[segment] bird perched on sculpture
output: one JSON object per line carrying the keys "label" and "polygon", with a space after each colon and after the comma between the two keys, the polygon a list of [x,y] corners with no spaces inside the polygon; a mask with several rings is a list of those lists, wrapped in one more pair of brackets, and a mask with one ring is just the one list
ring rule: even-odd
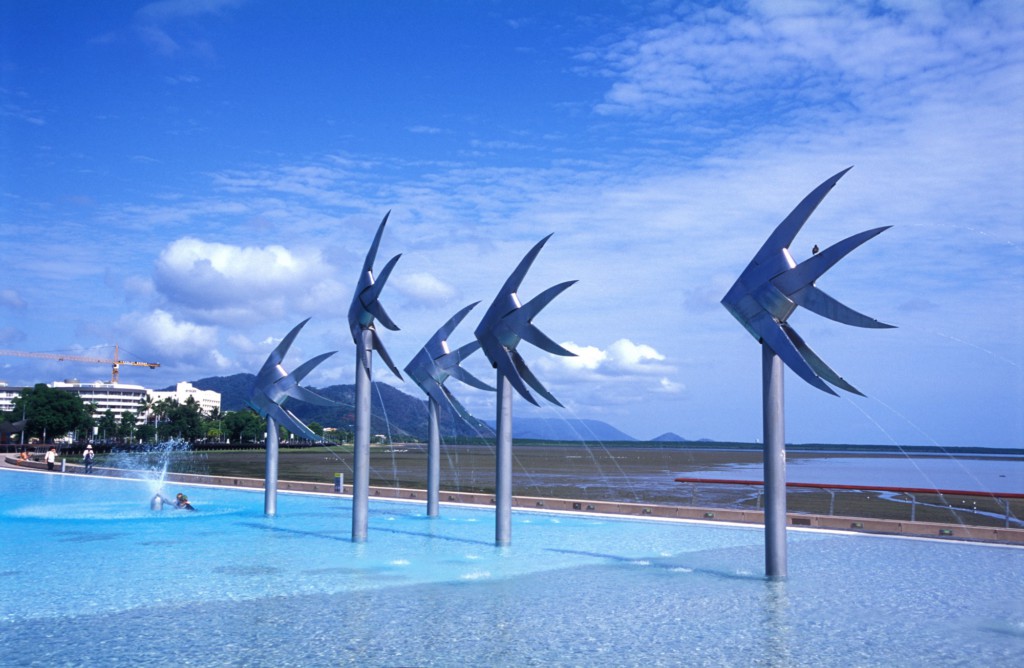
{"label": "bird perched on sculpture", "polygon": [[863,396],[861,392],[844,379],[815,354],[787,321],[798,306],[840,323],[867,328],[892,328],[843,304],[817,287],[815,283],[824,273],[857,247],[886,230],[889,226],[874,228],[849,237],[823,250],[816,250],[811,257],[798,264],[790,254],[789,246],[818,205],[850,167],[827,180],[806,196],[772,233],[722,300],[722,304],[757,340],[770,347],[788,367],[813,386],[832,395],[837,394],[829,385]]}

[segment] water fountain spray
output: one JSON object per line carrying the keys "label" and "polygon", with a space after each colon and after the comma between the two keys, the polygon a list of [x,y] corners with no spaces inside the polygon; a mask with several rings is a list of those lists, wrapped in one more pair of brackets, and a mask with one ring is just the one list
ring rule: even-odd
{"label": "water fountain spray", "polygon": [[520,341],[524,340],[550,353],[565,356],[576,355],[551,339],[532,324],[532,320],[547,304],[576,281],[567,281],[548,288],[524,305],[520,303],[517,290],[536,257],[551,235],[547,235],[530,250],[505,282],[475,331],[476,338],[497,372],[496,479],[495,501],[496,507],[496,544],[502,546],[510,544],[511,534],[512,424],[512,388],[534,405],[540,405],[530,392],[530,388],[555,405],[562,406],[529,369],[516,348]]}
{"label": "water fountain spray", "polygon": [[478,341],[471,342],[453,351],[449,349],[447,339],[478,301],[465,307],[449,319],[429,340],[405,368],[408,375],[427,395],[429,422],[427,486],[427,505],[429,517],[436,517],[439,513],[440,445],[438,416],[439,408],[443,401],[453,407],[461,418],[468,421],[473,419],[443,384],[451,376],[473,387],[494,392],[496,390],[460,367],[461,361],[481,347]]}
{"label": "water fountain spray", "polygon": [[332,355],[335,351],[319,355],[302,364],[290,374],[280,365],[300,330],[309,321],[308,317],[291,330],[271,353],[258,374],[246,403],[267,420],[265,494],[265,515],[276,516],[276,498],[278,475],[278,423],[292,432],[310,440],[322,440],[283,405],[288,398],[298,399],[321,406],[333,406],[337,403],[298,385],[316,366]]}
{"label": "water fountain spray", "polygon": [[355,427],[354,444],[352,541],[357,542],[366,542],[368,528],[369,462],[372,351],[376,350],[387,365],[398,378],[403,378],[382,344],[373,323],[375,319],[393,332],[399,329],[387,314],[379,301],[380,294],[387,279],[401,255],[397,255],[389,260],[375,282],[372,269],[385,226],[389,216],[390,210],[381,222],[364,262],[348,315],[351,332],[357,348],[355,395]]}
{"label": "water fountain spray", "polygon": [[873,328],[892,328],[842,304],[815,286],[814,282],[830,268],[854,249],[889,227],[879,227],[851,236],[799,263],[795,262],[789,251],[789,246],[811,214],[850,167],[824,182],[808,195],[772,233],[722,300],[722,304],[762,345],[763,430],[764,434],[765,534],[766,576],[780,579],[787,575],[786,532],[786,490],[783,394],[783,362],[811,385],[827,393],[838,396],[829,385],[863,396],[858,390],[840,376],[809,348],[803,340],[786,322],[798,305],[829,319],[855,326]]}

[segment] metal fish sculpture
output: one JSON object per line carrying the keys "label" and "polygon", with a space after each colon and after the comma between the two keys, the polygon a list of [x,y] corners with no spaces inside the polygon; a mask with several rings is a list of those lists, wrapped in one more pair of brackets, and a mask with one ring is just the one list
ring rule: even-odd
{"label": "metal fish sculpture", "polygon": [[389,356],[374,326],[374,320],[379,321],[385,328],[398,332],[399,327],[392,321],[379,301],[379,297],[388,278],[401,255],[399,254],[390,259],[375,280],[372,269],[383,232],[389,216],[390,210],[380,224],[364,262],[355,293],[349,309],[348,318],[353,339],[357,346],[362,346],[362,332],[368,330],[372,333],[372,347],[360,351],[365,357],[364,368],[369,369],[372,350],[376,350],[382,359],[397,377],[401,379],[401,374]]}
{"label": "metal fish sculpture", "polygon": [[474,341],[452,351],[448,345],[447,339],[458,325],[479,302],[476,302],[465,307],[449,319],[429,340],[405,368],[406,373],[433,401],[440,405],[446,401],[466,420],[472,419],[462,406],[456,401],[444,384],[448,377],[453,377],[470,386],[487,391],[496,391],[493,387],[478,379],[460,366],[461,361],[480,348],[480,342]]}
{"label": "metal fish sculpture", "polygon": [[577,281],[567,281],[548,288],[524,305],[519,300],[517,290],[536,257],[551,235],[549,234],[531,249],[508,278],[475,330],[475,335],[485,354],[501,375],[508,379],[519,394],[535,405],[540,405],[531,393],[529,387],[555,405],[563,406],[540,382],[530,370],[516,348],[522,339],[550,353],[565,356],[575,356],[575,354],[556,343],[532,324],[533,318],[552,300]]}
{"label": "metal fish sculpture", "polygon": [[879,227],[849,237],[799,263],[795,262],[789,251],[794,238],[819,204],[846,172],[848,168],[827,180],[810,193],[772,233],[722,300],[722,304],[757,340],[770,347],[788,367],[813,386],[829,394],[838,395],[829,385],[863,396],[861,392],[844,379],[815,354],[787,321],[798,305],[839,323],[868,328],[893,328],[844,305],[817,287],[814,282],[846,255],[890,226]]}
{"label": "metal fish sculpture", "polygon": [[289,397],[322,406],[334,406],[336,403],[298,385],[312,369],[335,353],[333,351],[316,356],[299,366],[290,375],[282,366],[283,359],[299,332],[309,319],[307,318],[290,331],[271,353],[257,375],[246,403],[262,417],[272,418],[290,431],[312,440],[321,439],[282,405]]}

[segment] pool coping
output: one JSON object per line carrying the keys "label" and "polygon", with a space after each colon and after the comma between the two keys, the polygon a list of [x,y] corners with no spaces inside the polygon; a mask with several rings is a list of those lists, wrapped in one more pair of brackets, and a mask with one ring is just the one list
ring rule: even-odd
{"label": "pool coping", "polygon": [[[799,530],[821,530],[1005,544],[1024,544],[1024,529],[810,514],[788,513],[786,526]],[[690,506],[670,506],[653,504],[519,496],[512,496],[512,507],[522,510],[535,510],[645,518],[727,523],[747,525],[764,525],[764,511]],[[263,478],[175,473],[167,473],[164,478],[169,481],[231,488],[264,489],[265,483]],[[279,480],[277,490],[282,491],[351,496],[353,487],[346,483],[339,492],[333,483]],[[370,497],[380,499],[427,502],[427,492],[423,489],[392,487],[370,487]],[[494,494],[440,490],[439,502],[477,506],[494,506]],[[44,462],[32,460],[20,464],[14,456],[5,455],[1,463],[8,468],[36,470],[49,473]],[[145,478],[145,474],[135,471],[94,466],[93,475],[124,478]],[[84,474],[84,465],[62,461],[52,473]]]}

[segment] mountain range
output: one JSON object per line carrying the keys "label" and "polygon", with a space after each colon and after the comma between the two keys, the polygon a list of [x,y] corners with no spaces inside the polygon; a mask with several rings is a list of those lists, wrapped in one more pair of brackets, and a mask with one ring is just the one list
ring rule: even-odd
{"label": "mountain range", "polygon": [[[427,440],[428,417],[426,400],[415,398],[387,384],[374,382],[371,386],[371,433],[384,435],[397,440],[412,437],[421,440]],[[318,406],[299,401],[289,401],[285,407],[306,424],[315,422],[323,426],[352,432],[354,420],[355,385],[334,385],[322,388],[308,387],[312,391],[339,404],[331,407]],[[245,401],[255,380],[254,374],[237,374],[232,376],[207,378],[191,383],[198,389],[215,391],[221,394],[221,411],[237,411],[247,408]],[[451,406],[445,405],[439,409],[439,431],[443,437],[474,437],[489,438],[493,436],[493,430],[478,419],[468,422],[459,417]]]}
{"label": "mountain range", "polygon": [[[371,400],[371,433],[385,435],[393,439],[414,438],[426,441],[428,432],[427,400],[411,396],[387,384],[373,382]],[[517,417],[513,423],[513,438],[526,440],[626,442],[638,440],[603,421],[583,419],[529,418]],[[355,385],[334,385],[322,388],[308,387],[313,391],[338,403],[338,407],[322,407],[298,401],[289,402],[286,407],[305,423],[315,422],[323,426],[352,431],[354,422]],[[254,374],[237,374],[230,376],[205,378],[191,383],[195,388],[220,392],[222,411],[238,411],[246,408],[245,400],[255,379]],[[479,438],[490,439],[494,437],[494,421],[484,421],[474,418],[469,421],[461,419],[451,406],[442,405],[439,412],[439,430],[443,438]],[[674,434],[666,434],[656,439],[666,441],[685,440]]]}
{"label": "mountain range", "polygon": [[[525,440],[610,442],[636,441],[637,439],[628,435],[609,424],[599,420],[583,419],[533,418],[516,417],[513,421],[513,438]],[[497,425],[493,419],[485,422],[493,431]]]}

